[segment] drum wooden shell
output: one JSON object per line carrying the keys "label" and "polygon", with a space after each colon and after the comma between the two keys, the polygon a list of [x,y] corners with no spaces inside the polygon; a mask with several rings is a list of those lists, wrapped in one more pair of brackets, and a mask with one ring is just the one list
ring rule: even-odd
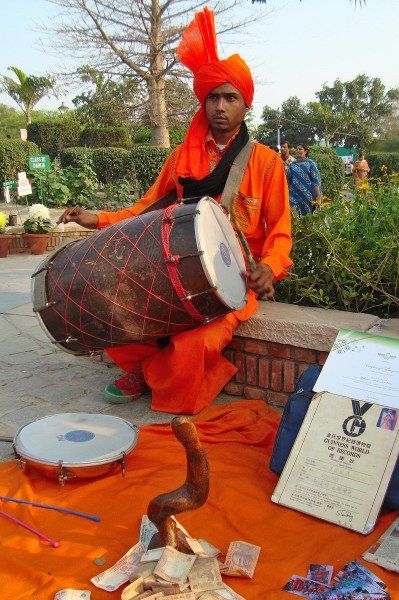
{"label": "drum wooden shell", "polygon": [[[68,243],[47,257],[33,275],[33,306],[45,331],[56,345],[75,354],[83,354],[127,343],[154,340],[184,331],[240,308],[245,304],[245,283],[240,298],[229,306],[225,298],[221,297],[204,264],[203,250],[199,249],[197,214],[210,202],[216,204],[212,199],[205,197],[199,203],[174,205],[171,209],[154,211],[119,222],[97,232],[85,239]],[[223,228],[230,228],[232,256],[240,255],[234,263],[240,278],[244,265],[241,250],[227,218],[218,207],[218,219],[223,219]]]}

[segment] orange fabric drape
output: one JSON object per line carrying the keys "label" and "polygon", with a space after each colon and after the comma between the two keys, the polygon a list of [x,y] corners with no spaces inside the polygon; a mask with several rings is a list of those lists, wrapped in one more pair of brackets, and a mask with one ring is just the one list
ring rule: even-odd
{"label": "orange fabric drape", "polygon": [[[138,539],[141,515],[145,513],[149,501],[158,494],[174,489],[185,480],[185,457],[183,449],[174,437],[168,424],[140,428],[138,445],[128,458],[125,479],[118,473],[96,480],[66,484],[65,488],[31,470],[29,477],[20,471],[15,461],[0,464],[0,489],[2,494],[70,508],[100,516],[102,521],[97,523],[52,511],[8,503],[0,507],[8,513],[23,520],[60,543],[55,550],[31,533],[1,518],[0,552],[1,600],[53,600],[56,591],[64,588],[89,589],[93,600],[119,600],[123,586],[111,594],[92,585],[89,579],[114,564]],[[207,408],[195,421],[210,462],[211,482],[208,502],[198,510],[180,515],[179,520],[194,537],[207,540],[225,552],[232,540],[242,540],[258,545],[262,548],[253,580],[225,576],[224,581],[247,600],[289,600],[290,596],[281,589],[293,574],[306,576],[309,563],[333,565],[335,574],[347,561],[357,558],[375,541],[397,516],[397,512],[383,513],[374,532],[364,536],[272,503],[270,499],[278,478],[268,470],[268,464],[279,418],[278,413],[259,401],[241,401],[235,403]],[[399,599],[399,575],[362,561],[387,583],[392,600]],[[93,561],[98,557],[105,557],[106,564],[98,567]]]}

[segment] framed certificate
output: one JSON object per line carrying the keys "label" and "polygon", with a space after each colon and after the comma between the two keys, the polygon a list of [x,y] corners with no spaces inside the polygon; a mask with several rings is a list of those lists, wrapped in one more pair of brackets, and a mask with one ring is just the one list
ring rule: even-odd
{"label": "framed certificate", "polygon": [[314,396],[276,488],[272,496],[272,501],[367,535],[374,529],[399,452],[399,410],[324,392]]}

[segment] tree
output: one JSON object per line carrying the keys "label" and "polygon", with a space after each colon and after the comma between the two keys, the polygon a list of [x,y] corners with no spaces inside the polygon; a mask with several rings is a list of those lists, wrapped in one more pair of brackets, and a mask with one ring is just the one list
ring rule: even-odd
{"label": "tree", "polygon": [[[75,58],[79,57],[79,52],[85,56],[90,52],[95,67],[105,73],[129,74],[144,85],[149,101],[149,117],[152,135],[151,141],[153,145],[169,147],[167,104],[165,94],[165,82],[168,77],[180,77],[184,71],[177,64],[176,48],[189,17],[207,3],[203,0],[199,2],[180,0],[132,0],[128,2],[117,0],[49,0],[65,9],[66,21],[55,28],[64,53],[69,49]],[[259,18],[258,16],[240,20],[240,28]],[[237,0],[226,0],[232,3],[219,9],[225,12],[237,4]],[[230,29],[227,24],[223,30]]]}
{"label": "tree", "polygon": [[121,78],[111,77],[90,66],[86,65],[79,68],[77,72],[83,82],[94,86],[90,90],[83,92],[71,100],[76,107],[77,116],[81,122],[89,125],[108,126],[112,125],[119,126],[132,121],[142,113],[143,95],[139,89],[140,85],[136,78],[129,77]]}
{"label": "tree", "polygon": [[[366,147],[371,141],[374,136],[380,133],[385,118],[394,113],[399,96],[399,88],[386,90],[385,86],[379,78],[371,78],[363,73],[351,81],[341,82],[338,78],[332,86],[324,85],[316,94],[320,104],[319,112],[323,112],[331,118],[337,129],[343,129],[339,137],[349,146],[356,145],[361,148]],[[333,127],[328,131],[334,137]]]}
{"label": "tree", "polygon": [[277,142],[277,130],[280,129],[280,136],[281,140],[286,139],[290,144],[295,145],[302,143],[311,144],[315,141],[315,129],[307,107],[306,105],[302,105],[298,97],[292,96],[282,103],[280,110],[266,106],[263,111],[261,118],[263,122],[258,128],[256,136],[259,141],[268,145],[275,145]]}
{"label": "tree", "polygon": [[[20,129],[25,127],[25,120],[24,113],[16,109],[5,104],[0,104],[0,139],[7,138],[7,136],[20,139]],[[45,118],[51,118],[60,115],[56,115],[56,111],[40,110],[32,110],[32,121]]]}
{"label": "tree", "polygon": [[2,76],[0,80],[0,89],[11,97],[21,108],[25,115],[26,125],[31,124],[31,115],[33,107],[54,88],[54,79],[50,77],[44,76],[37,77],[32,75],[28,75],[18,68],[13,66],[7,69],[11,71],[16,75],[18,82],[11,77],[7,76]]}

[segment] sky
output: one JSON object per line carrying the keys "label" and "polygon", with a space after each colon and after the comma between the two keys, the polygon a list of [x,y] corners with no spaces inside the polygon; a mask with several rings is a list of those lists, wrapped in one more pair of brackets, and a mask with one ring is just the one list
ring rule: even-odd
{"label": "sky", "polygon": [[[366,0],[365,6],[356,6],[348,0],[269,0],[264,4],[252,4],[250,0],[245,0],[245,8],[238,9],[238,17],[251,14],[257,16],[257,21],[246,26],[245,30],[219,42],[219,54],[222,58],[237,52],[247,61],[252,70],[256,86],[254,105],[255,118],[258,122],[263,108],[266,104],[277,109],[289,96],[298,96],[303,103],[316,99],[314,94],[325,83],[332,84],[335,79],[349,80],[361,73],[380,78],[387,87],[399,87],[399,19],[398,0]],[[28,74],[41,75],[65,67],[65,58],[54,50],[50,38],[40,31],[40,26],[50,27],[60,9],[47,0],[0,0],[0,20],[2,24],[0,40],[0,74],[6,74],[8,65],[17,66]],[[79,89],[64,91],[59,97],[44,98],[36,107],[44,109],[57,109],[63,101],[72,108],[72,98],[78,94]],[[10,97],[0,94],[0,102],[16,107]],[[223,18],[216,17],[217,28],[223,26]],[[261,19],[261,12],[268,13]],[[212,0],[207,4],[212,9]],[[69,64],[75,64],[70,57]]]}

